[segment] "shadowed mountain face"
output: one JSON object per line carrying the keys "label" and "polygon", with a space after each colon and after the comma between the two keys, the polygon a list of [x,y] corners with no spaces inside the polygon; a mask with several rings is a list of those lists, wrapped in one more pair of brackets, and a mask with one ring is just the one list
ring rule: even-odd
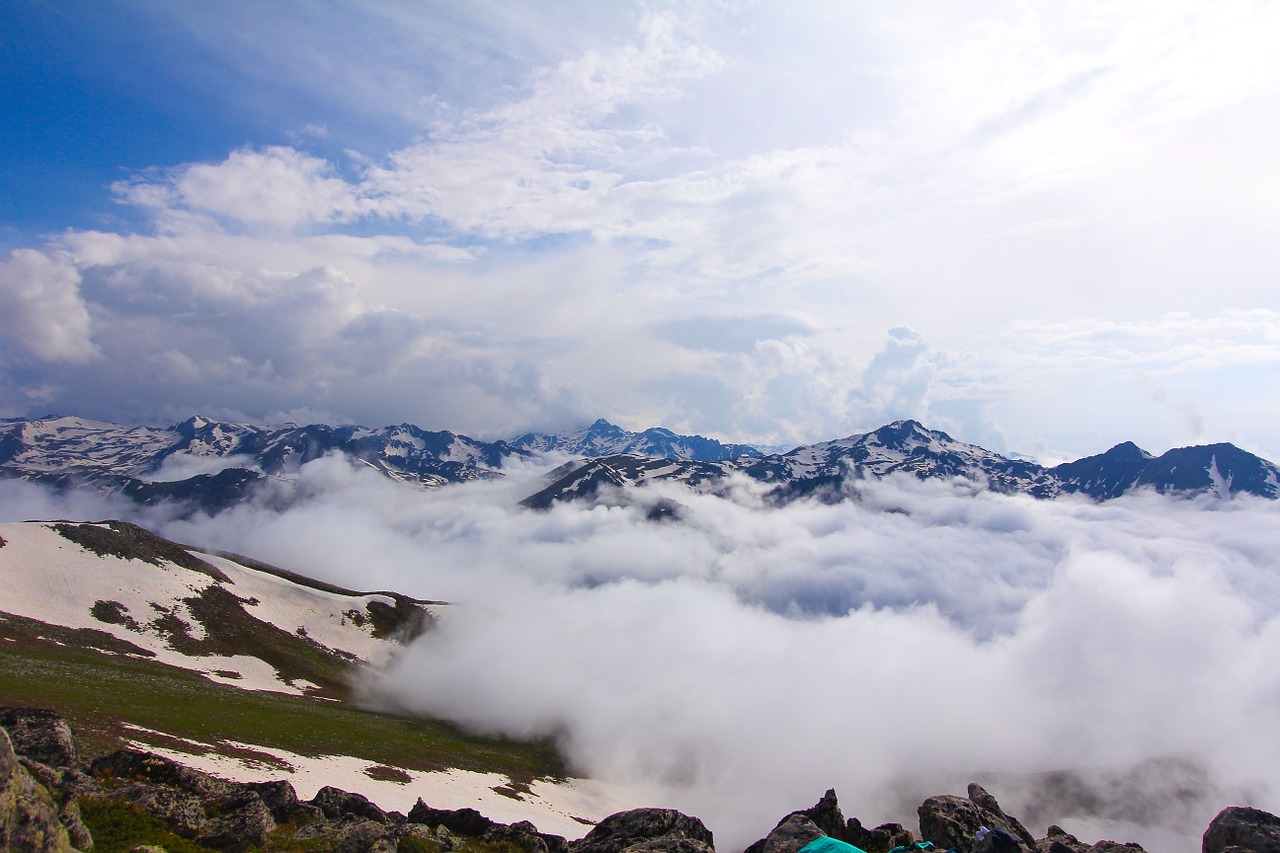
{"label": "shadowed mountain face", "polygon": [[806,497],[841,501],[856,481],[906,473],[919,478],[961,478],[995,491],[1051,498],[1074,493],[1105,501],[1143,487],[1168,494],[1280,497],[1280,470],[1274,464],[1227,443],[1173,449],[1156,458],[1127,441],[1103,453],[1050,468],[1000,455],[905,419],[867,433],[796,448],[784,454],[764,455],[751,447],[655,428],[634,434],[601,420],[582,430],[556,434],[527,434],[511,441],[483,441],[446,431],[427,431],[410,424],[377,428],[323,425],[263,427],[193,418],[170,427],[125,427],[70,417],[0,422],[0,474],[68,488],[87,486],[125,495],[142,504],[170,501],[215,513],[244,501],[263,479],[288,477],[303,464],[335,453],[395,480],[429,488],[457,482],[500,477],[504,462],[552,451],[586,457],[553,471],[546,486],[523,503],[541,509],[563,500],[593,499],[603,490],[671,480],[705,492],[724,488],[731,476],[743,476],[771,486],[770,499],[780,503]]}

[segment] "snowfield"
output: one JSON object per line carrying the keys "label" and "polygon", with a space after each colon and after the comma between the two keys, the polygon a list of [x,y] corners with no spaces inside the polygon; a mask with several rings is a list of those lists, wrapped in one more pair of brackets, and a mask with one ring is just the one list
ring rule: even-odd
{"label": "snowfield", "polygon": [[[332,651],[375,667],[383,665],[400,646],[395,640],[374,638],[370,620],[352,618],[364,613],[369,602],[395,603],[386,595],[345,595],[307,587],[221,557],[191,552],[225,574],[227,582],[162,559],[159,566],[142,560],[96,555],[62,536],[49,524],[28,522],[0,524],[0,583],[6,591],[0,606],[2,612],[68,628],[100,630],[153,654],[155,660],[200,673],[210,680],[242,688],[302,695],[310,685],[301,680],[284,680],[271,665],[253,656],[188,655],[176,649],[156,623],[162,617],[173,617],[188,625],[187,634],[197,641],[204,637],[203,628],[185,601],[218,584],[237,596],[251,615],[290,634],[301,634]],[[98,618],[104,603],[116,615],[110,622]]]}
{"label": "snowfield", "polygon": [[513,791],[511,779],[502,774],[458,770],[426,772],[395,768],[405,781],[390,781],[369,775],[379,767],[364,759],[342,755],[306,756],[272,747],[233,742],[220,744],[264,754],[264,760],[218,754],[216,746],[178,738],[191,750],[151,744],[147,735],[159,735],[172,742],[172,735],[130,726],[139,736],[130,744],[225,779],[243,782],[288,780],[302,799],[310,799],[325,785],[362,794],[384,810],[407,814],[419,798],[432,808],[453,810],[470,807],[493,820],[504,824],[528,819],[542,832],[561,835],[569,839],[580,838],[605,816],[633,807],[634,803],[623,800],[616,789],[589,779],[569,779],[561,781],[536,780],[526,790]]}

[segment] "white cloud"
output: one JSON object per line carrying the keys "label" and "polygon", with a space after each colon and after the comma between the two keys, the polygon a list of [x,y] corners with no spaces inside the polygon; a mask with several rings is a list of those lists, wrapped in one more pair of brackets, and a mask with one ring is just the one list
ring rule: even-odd
{"label": "white cloud", "polygon": [[0,340],[6,340],[19,350],[44,361],[84,364],[98,357],[101,352],[92,340],[90,315],[79,291],[80,277],[76,268],[64,259],[52,257],[30,249],[16,249],[0,265]]}
{"label": "white cloud", "polygon": [[[211,519],[147,519],[175,539],[232,550],[341,584],[385,588],[456,602],[443,622],[370,686],[378,700],[516,736],[554,735],[580,770],[644,791],[644,804],[666,803],[704,817],[729,847],[763,835],[777,818],[835,785],[848,813],[872,824],[897,818],[912,824],[920,798],[984,778],[1006,805],[1072,827],[1146,809],[1125,837],[1189,853],[1217,809],[1241,800],[1275,811],[1280,801],[1271,770],[1280,756],[1269,746],[1280,673],[1273,660],[1280,623],[1277,504],[1268,501],[1194,502],[1147,494],[1099,505],[1079,500],[1044,502],[905,478],[862,484],[856,501],[767,508],[745,483],[730,499],[663,491],[686,505],[681,522],[645,523],[644,508],[561,507],[545,514],[521,510],[515,502],[536,487],[537,471],[516,471],[509,480],[419,492],[327,458],[303,467],[287,513],[243,507]],[[1092,813],[1045,795],[1026,774],[1073,769],[1098,780],[1137,768],[1123,796]],[[1190,797],[1158,807],[1168,774],[1142,777],[1144,763],[1175,757],[1204,774]],[[66,514],[26,484],[0,484],[3,515]]]}
{"label": "white cloud", "polygon": [[123,200],[162,212],[170,208],[198,211],[248,226],[274,226],[288,228],[304,224],[348,221],[367,211],[355,188],[334,174],[329,163],[290,148],[275,146],[260,150],[242,149],[232,152],[224,162],[216,164],[192,164],[176,169],[159,182],[148,176],[115,185]]}

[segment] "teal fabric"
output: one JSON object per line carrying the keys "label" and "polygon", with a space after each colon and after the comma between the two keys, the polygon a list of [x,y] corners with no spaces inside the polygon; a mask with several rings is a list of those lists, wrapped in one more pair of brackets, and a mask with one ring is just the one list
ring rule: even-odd
{"label": "teal fabric", "polygon": [[865,853],[861,848],[828,836],[824,836],[814,840],[800,849],[799,853]]}

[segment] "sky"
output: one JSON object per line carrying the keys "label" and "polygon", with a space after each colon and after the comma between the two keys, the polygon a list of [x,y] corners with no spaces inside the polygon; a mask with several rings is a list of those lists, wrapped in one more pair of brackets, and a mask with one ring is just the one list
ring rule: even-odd
{"label": "sky", "polygon": [[259,422],[410,423],[491,438],[582,426],[601,416],[632,430],[657,425],[727,440],[789,446],[845,436],[909,416],[966,441],[1057,463],[1132,440],[1150,451],[1223,440],[1280,459],[1280,307],[1275,296],[1279,268],[1280,4],[1240,2],[566,2],[46,2],[13,0],[0,30],[0,418],[65,413],[129,424],[169,424],[194,415]]}

